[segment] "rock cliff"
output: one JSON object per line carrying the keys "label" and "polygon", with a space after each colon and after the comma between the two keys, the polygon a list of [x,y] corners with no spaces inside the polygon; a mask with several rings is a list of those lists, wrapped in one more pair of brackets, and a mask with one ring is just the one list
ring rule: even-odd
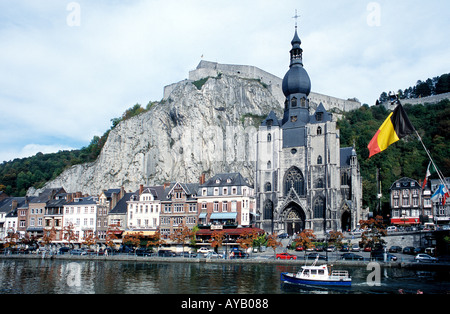
{"label": "rock cliff", "polygon": [[[282,107],[266,85],[258,80],[223,74],[196,81],[186,80],[173,85],[170,94],[161,102],[153,106],[151,110],[133,118],[122,122],[111,131],[99,157],[95,162],[71,167],[54,180],[46,184],[45,188],[63,186],[67,192],[80,192],[95,195],[108,188],[123,187],[127,190],[134,190],[141,184],[161,184],[167,181],[180,180],[186,182],[197,182],[202,173],[206,173],[206,177],[222,172],[241,172],[243,176],[252,180],[255,154],[254,137],[259,123],[273,109],[281,117]],[[36,194],[37,190],[30,190],[28,194]]]}

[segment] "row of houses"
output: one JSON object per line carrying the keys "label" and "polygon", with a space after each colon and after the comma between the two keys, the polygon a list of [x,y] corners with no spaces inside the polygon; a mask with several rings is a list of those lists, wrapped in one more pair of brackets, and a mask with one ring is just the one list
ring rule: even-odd
{"label": "row of houses", "polygon": [[10,233],[17,233],[21,239],[26,235],[40,238],[51,230],[55,233],[53,243],[66,243],[63,230],[70,225],[77,239],[73,242],[83,242],[88,235],[95,234],[99,243],[105,242],[108,229],[113,225],[118,227],[119,233],[139,232],[145,235],[159,230],[163,237],[167,237],[176,230],[186,226],[191,229],[195,226],[208,229],[239,228],[254,227],[256,217],[254,189],[240,173],[217,174],[207,181],[203,175],[197,183],[173,182],[158,186],[141,186],[135,191],[126,191],[122,188],[105,190],[98,196],[83,195],[79,193],[68,193],[62,188],[46,189],[38,197],[6,197],[0,201],[0,236],[2,240]]}

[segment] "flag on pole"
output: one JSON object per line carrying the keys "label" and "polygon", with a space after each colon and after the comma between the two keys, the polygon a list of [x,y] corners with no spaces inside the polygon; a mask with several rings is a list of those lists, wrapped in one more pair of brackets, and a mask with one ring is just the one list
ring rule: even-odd
{"label": "flag on pole", "polygon": [[433,163],[430,160],[428,167],[427,166],[426,176],[424,180],[422,185],[422,189],[424,189],[428,181],[428,178],[432,175],[430,174],[436,173],[436,170]]}
{"label": "flag on pole", "polygon": [[443,190],[444,195],[443,193],[442,205],[445,206],[446,202],[446,200],[449,196],[450,198],[450,193],[446,185],[445,187],[444,185]]}
{"label": "flag on pole", "polygon": [[369,158],[376,154],[381,152],[388,148],[392,144],[409,134],[411,134],[414,132],[414,128],[409,119],[401,104],[398,104],[394,110],[388,117],[382,125],[369,143],[368,148],[370,153]]}

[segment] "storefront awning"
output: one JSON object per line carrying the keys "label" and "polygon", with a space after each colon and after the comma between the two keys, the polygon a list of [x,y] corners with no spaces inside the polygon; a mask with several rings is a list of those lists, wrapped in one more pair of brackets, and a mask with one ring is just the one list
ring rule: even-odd
{"label": "storefront awning", "polygon": [[128,236],[136,235],[140,235],[145,237],[146,236],[154,236],[156,233],[156,231],[142,231],[134,230],[132,231],[126,231],[121,235],[124,236],[130,235]]}
{"label": "storefront awning", "polygon": [[213,219],[221,220],[225,220],[236,219],[237,215],[237,213],[212,213],[210,217],[210,220],[215,220]]}
{"label": "storefront awning", "polygon": [[391,224],[396,224],[400,225],[405,224],[420,224],[420,219],[418,218],[392,218],[391,220]]}

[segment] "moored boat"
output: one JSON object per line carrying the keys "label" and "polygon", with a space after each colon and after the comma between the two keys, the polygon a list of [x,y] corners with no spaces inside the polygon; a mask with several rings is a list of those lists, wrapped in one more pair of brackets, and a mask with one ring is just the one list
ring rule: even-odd
{"label": "moored boat", "polygon": [[351,286],[352,279],[349,275],[348,271],[339,270],[335,270],[331,271],[331,267],[324,265],[316,266],[314,262],[314,264],[310,266],[302,266],[302,268],[299,272],[295,273],[281,273],[281,281],[294,284],[309,285],[332,286],[341,286],[346,287]]}

